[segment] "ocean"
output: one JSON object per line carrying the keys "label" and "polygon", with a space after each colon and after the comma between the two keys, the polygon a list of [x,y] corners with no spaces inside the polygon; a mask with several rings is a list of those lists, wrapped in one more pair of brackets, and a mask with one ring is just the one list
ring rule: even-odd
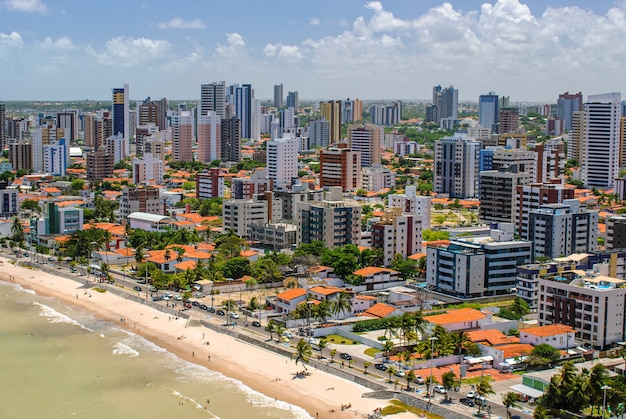
{"label": "ocean", "polygon": [[9,418],[179,418],[277,418],[282,419],[311,418],[302,408],[275,400],[249,388],[240,382],[180,358],[136,334],[123,330],[85,310],[67,305],[57,300],[36,294],[17,285],[0,281],[0,418]]}

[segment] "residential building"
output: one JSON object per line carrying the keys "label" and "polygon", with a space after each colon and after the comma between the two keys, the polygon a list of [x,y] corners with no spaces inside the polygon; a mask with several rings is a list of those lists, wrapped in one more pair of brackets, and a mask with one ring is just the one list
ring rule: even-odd
{"label": "residential building", "polygon": [[360,152],[361,156],[361,166],[368,167],[381,164],[381,140],[383,133],[382,127],[367,123],[369,124],[351,125],[348,129],[347,138],[349,148],[355,152]]}
{"label": "residential building", "polygon": [[519,109],[516,107],[502,107],[499,111],[499,134],[512,133],[518,133],[519,127]]}
{"label": "residential building", "polygon": [[273,104],[275,108],[279,109],[283,107],[284,96],[283,85],[284,84],[276,84],[275,86],[274,84],[274,89]]}
{"label": "residential building", "polygon": [[45,234],[68,235],[83,229],[84,222],[83,213],[83,209],[77,206],[62,206],[57,203],[50,202],[45,205],[44,219],[45,221],[45,233],[39,232],[41,234]]}
{"label": "residential building", "polygon": [[521,184],[526,184],[536,182],[538,182],[537,177],[537,152],[520,148],[510,149],[497,147],[493,149],[492,162],[493,170],[505,169],[511,172],[526,175],[517,180]]}
{"label": "residential building", "polygon": [[298,141],[293,134],[285,134],[285,137],[278,139],[270,140],[266,142],[266,146],[267,158],[266,162],[268,179],[272,180],[274,185],[279,186],[284,186],[290,183],[293,179],[298,177]]}
{"label": "residential building", "polygon": [[313,149],[319,147],[328,147],[330,140],[330,123],[324,118],[320,119],[309,121],[308,127],[309,149]]}
{"label": "residential building", "polygon": [[324,193],[323,189],[310,189],[308,186],[298,182],[289,189],[285,188],[274,188],[273,191],[274,198],[281,201],[282,205],[282,212],[274,214],[275,220],[294,221],[298,219],[298,213],[297,204],[301,202],[318,201],[322,201],[324,197]]}
{"label": "residential building", "polygon": [[226,100],[232,110],[230,116],[236,115],[240,122],[240,132],[241,138],[252,139],[252,127],[254,91],[251,84],[244,84],[240,85],[236,84],[227,88]]}
{"label": "residential building", "polygon": [[235,116],[221,120],[221,161],[226,162],[237,162],[241,161],[241,143],[240,120]]}
{"label": "residential building", "polygon": [[225,189],[225,178],[219,168],[212,168],[207,171],[196,174],[196,197],[200,199],[223,198]]}
{"label": "residential building", "polygon": [[199,115],[198,118],[197,138],[198,152],[198,160],[206,164],[221,158],[221,118],[213,111],[208,111],[206,115]]}
{"label": "residential building", "polygon": [[56,127],[63,129],[67,129],[68,137],[66,137],[70,144],[74,144],[74,142],[78,137],[78,126],[77,119],[78,113],[77,109],[72,111],[66,111],[57,113],[56,120]]}
{"label": "residential building", "polygon": [[563,271],[556,275],[539,278],[539,295],[538,322],[540,326],[555,324],[569,325],[575,329],[577,341],[597,349],[604,349],[626,340],[626,280],[600,275],[588,275],[583,271]]}
{"label": "residential building", "polygon": [[113,169],[114,163],[112,154],[105,150],[101,150],[87,153],[87,180],[100,180],[107,177],[111,177],[113,174]]}
{"label": "residential building", "polygon": [[209,111],[214,111],[219,118],[226,118],[226,114],[225,110],[226,106],[226,98],[225,100],[226,88],[225,81],[215,82],[208,84],[201,84],[201,96],[199,107],[199,115],[207,115]]}
{"label": "residential building", "polygon": [[165,203],[164,199],[160,197],[160,189],[148,186],[143,188],[131,187],[126,187],[122,189],[122,193],[119,197],[119,217],[120,221],[127,220],[130,214],[138,212],[150,214],[164,215],[165,211]]}
{"label": "residential building", "polygon": [[43,146],[43,172],[48,173],[54,176],[65,176],[66,170],[69,164],[69,144],[66,145],[66,138],[62,138],[52,144],[47,144]]}
{"label": "residential building", "polygon": [[144,143],[144,154],[150,154],[155,157],[164,162],[166,153],[165,148],[165,144],[164,140],[156,138],[147,138]]}
{"label": "residential building", "polygon": [[498,170],[484,171],[480,173],[480,202],[479,217],[482,222],[498,222],[515,223],[516,203],[515,199],[518,186],[524,184],[528,179],[528,174],[523,172],[516,172],[514,168],[503,167]]}
{"label": "residential building", "polygon": [[565,145],[563,141],[559,139],[551,139],[541,144],[537,144],[529,149],[536,154],[536,182],[544,183],[556,179],[560,179],[564,176],[566,159],[565,150]]}
{"label": "residential building", "polygon": [[380,220],[371,226],[372,236],[372,249],[381,249],[383,253],[383,262],[385,266],[389,266],[393,260],[394,256],[399,254],[406,258],[411,255],[422,251],[422,230],[423,226],[421,216],[409,213],[403,213],[402,207],[391,207],[386,209]]}
{"label": "residential building", "polygon": [[133,175],[133,183],[137,185],[140,184],[146,184],[151,183],[160,184],[163,182],[164,174],[164,165],[163,161],[155,157],[150,153],[144,153],[142,158],[136,159],[132,159]]}
{"label": "residential building", "polygon": [[610,250],[611,249],[626,249],[626,216],[618,215],[613,215],[606,218],[606,248]]}
{"label": "residential building", "polygon": [[432,105],[427,108],[427,113],[426,122],[434,122],[438,124],[442,124],[442,120],[447,119],[458,120],[458,89],[456,89],[452,86],[445,88],[443,88],[439,85],[433,87],[433,94]]}
{"label": "residential building", "polygon": [[459,239],[450,241],[448,245],[428,245],[427,253],[426,283],[441,291],[464,297],[475,297],[510,294],[516,285],[516,267],[530,262],[532,257],[532,242],[523,240],[511,240],[495,241],[489,237],[482,240],[474,239],[468,241]]}
{"label": "residential building", "polygon": [[307,292],[304,288],[293,288],[285,291],[276,295],[276,308],[279,313],[283,313],[286,315],[296,310],[297,306],[302,303],[306,300]]}
{"label": "residential building", "polygon": [[401,207],[403,213],[415,214],[421,216],[423,226],[427,229],[430,227],[432,198],[429,196],[418,196],[416,186],[412,185],[406,185],[404,194],[388,194],[388,207]]}
{"label": "residential building", "polygon": [[573,128],[573,121],[574,113],[583,110],[583,97],[581,92],[574,94],[569,94],[569,91],[559,95],[557,102],[557,118],[563,121],[563,128],[570,132]]}
{"label": "residential building", "polygon": [[293,224],[283,223],[251,223],[248,228],[249,234],[249,239],[257,245],[265,249],[280,251],[286,249],[291,249],[294,244],[295,246],[297,239],[297,226]]}
{"label": "residential building", "polygon": [[144,100],[142,104],[138,106],[138,126],[142,126],[150,124],[157,126],[159,130],[163,131],[167,129],[167,120],[168,102],[166,98],[160,99],[162,100],[154,101],[149,97]]}
{"label": "residential building", "polygon": [[178,115],[171,116],[172,148],[172,160],[181,162],[193,161],[192,145],[193,139],[193,118],[191,112],[185,111]]}
{"label": "residential building", "polygon": [[362,116],[363,104],[361,100],[357,98],[353,100],[348,99],[343,102],[342,109],[342,123],[355,123],[360,121],[364,118]]}
{"label": "residential building", "polygon": [[333,100],[326,102],[320,102],[320,113],[322,118],[329,122],[329,144],[334,144],[341,140],[341,100]]}
{"label": "residential building", "polygon": [[560,180],[554,180],[553,183],[533,183],[525,185],[519,185],[516,187],[515,208],[515,219],[516,229],[521,238],[528,239],[529,235],[529,215],[532,210],[538,209],[541,205],[550,204],[558,204],[562,203],[566,200],[574,198],[574,190],[563,185]]}
{"label": "residential building", "polygon": [[7,218],[18,214],[19,209],[18,200],[18,189],[8,188],[8,183],[5,181],[0,181],[0,217]]}
{"label": "residential building", "polygon": [[341,187],[343,192],[353,192],[361,188],[361,154],[350,149],[344,144],[339,144],[339,147],[331,147],[320,150],[319,161],[320,170],[319,175],[320,186],[323,188],[334,186]]}
{"label": "residential building", "polygon": [[7,144],[6,127],[6,104],[1,102],[0,103],[0,146],[3,150],[6,148]]}
{"label": "residential building", "polygon": [[330,187],[322,201],[297,202],[298,243],[310,243],[314,241],[323,241],[328,248],[340,247],[346,244],[359,244],[361,236],[361,206],[356,202],[343,199],[341,187]]}
{"label": "residential building", "polygon": [[575,341],[575,331],[573,327],[567,325],[557,324],[552,324],[550,325],[539,326],[524,328],[520,330],[520,343],[525,344],[531,344],[535,346],[543,344],[547,344],[557,349],[567,349],[576,347],[577,345]]}
{"label": "residential building", "polygon": [[168,216],[161,215],[141,212],[135,212],[128,215],[128,220],[129,224],[132,229],[138,229],[150,232],[164,232],[170,229],[175,221],[175,219]]}
{"label": "residential building", "polygon": [[254,195],[262,194],[273,189],[273,184],[272,180],[267,178],[264,171],[257,171],[248,178],[231,178],[231,197],[234,199],[252,199]]}
{"label": "residential building", "polygon": [[529,217],[528,240],[534,241],[534,258],[542,257],[551,258],[565,256],[574,253],[585,253],[596,249],[598,236],[598,212],[581,208],[577,199],[567,200],[562,204],[550,204],[542,205],[537,209],[531,210]]}
{"label": "residential building", "polygon": [[614,179],[618,177],[620,152],[619,148],[620,138],[621,93],[609,93],[598,95],[589,95],[588,102],[584,104],[584,118],[583,122],[584,130],[582,149],[581,174],[583,183],[589,187],[613,187]]}
{"label": "residential building", "polygon": [[127,140],[126,145],[125,154],[129,156],[130,152],[129,144],[130,138],[130,123],[129,119],[130,115],[129,100],[129,85],[124,83],[123,88],[112,88],[112,108],[111,113],[112,117],[113,129],[111,135],[121,135]]}
{"label": "residential building", "polygon": [[388,168],[382,165],[373,165],[375,166],[361,168],[361,187],[366,190],[371,191],[379,191],[386,188],[390,189],[395,187],[396,183],[396,174]]}
{"label": "residential building", "polygon": [[10,143],[9,146],[9,160],[12,165],[14,170],[28,170],[32,169],[33,165],[32,154],[32,144],[30,140],[19,140],[18,142]]}
{"label": "residential building", "polygon": [[361,283],[354,288],[363,288],[362,291],[369,291],[386,289],[392,286],[404,285],[407,282],[400,279],[400,272],[390,269],[378,267],[372,267],[370,266],[354,271],[353,274],[361,278]]}
{"label": "residential building", "polygon": [[479,188],[479,173],[478,169],[480,158],[481,143],[463,134],[457,134],[452,137],[446,137],[435,142],[435,166],[433,176],[433,184],[435,192],[449,195],[452,198],[457,198],[464,199],[477,197]]}
{"label": "residential building", "polygon": [[460,308],[462,309],[451,310],[445,313],[425,317],[425,319],[430,325],[429,329],[433,329],[437,325],[442,326],[449,332],[464,330],[478,329],[481,322],[487,318],[487,315],[478,310],[470,308]]}
{"label": "residential building", "polygon": [[247,199],[232,199],[228,200],[224,200],[222,212],[224,231],[227,232],[231,231],[239,237],[250,238],[250,231],[249,227],[253,224],[263,224],[271,221],[268,217],[268,206],[269,202],[265,200]]}
{"label": "residential building", "polygon": [[293,108],[296,115],[299,111],[299,104],[298,91],[292,91],[294,92],[289,91],[287,96],[286,107],[289,108]]}
{"label": "residential building", "polygon": [[107,150],[113,157],[113,163],[114,165],[126,159],[127,155],[126,153],[127,147],[129,140],[125,138],[121,135],[114,135],[107,138],[105,142],[105,146]]}

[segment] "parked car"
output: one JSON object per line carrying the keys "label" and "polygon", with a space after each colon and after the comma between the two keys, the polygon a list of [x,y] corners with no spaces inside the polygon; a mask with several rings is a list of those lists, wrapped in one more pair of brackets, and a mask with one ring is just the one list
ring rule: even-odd
{"label": "parked car", "polygon": [[214,307],[210,307],[210,305],[207,309],[208,312],[211,313],[215,313],[215,311],[216,311]]}
{"label": "parked car", "polygon": [[375,368],[381,371],[385,371],[389,368],[387,366],[382,363],[377,363],[373,366],[375,366]]}
{"label": "parked car", "polygon": [[200,303],[199,308],[203,310],[207,310],[208,308],[205,304],[201,304]]}
{"label": "parked car", "polygon": [[472,390],[473,391],[467,392],[469,393],[465,396],[469,399],[473,399],[477,396],[476,392]]}
{"label": "parked car", "polygon": [[134,286],[133,289],[138,292],[141,292],[142,290],[142,288],[138,286]]}
{"label": "parked car", "polygon": [[420,375],[416,375],[414,381],[415,383],[420,385],[424,384],[424,380]]}
{"label": "parked car", "polygon": [[442,394],[446,394],[447,391],[446,390],[444,386],[440,385],[435,385],[433,388],[435,392]]}
{"label": "parked car", "polygon": [[257,327],[261,327],[261,323],[258,321],[252,321],[252,326]]}
{"label": "parked car", "polygon": [[216,314],[222,316],[226,315],[224,314],[226,313],[222,310],[220,309],[216,311]]}
{"label": "parked car", "polygon": [[395,370],[394,375],[398,377],[400,377],[402,378],[406,376],[406,374],[403,370],[397,369],[399,370]]}
{"label": "parked car", "polygon": [[348,361],[352,360],[352,356],[347,353],[341,353],[340,356],[340,358]]}
{"label": "parked car", "polygon": [[287,331],[283,333],[283,336],[288,339],[292,339],[293,338],[293,334],[290,332]]}
{"label": "parked car", "polygon": [[230,312],[230,314],[229,314],[232,319],[239,319],[239,314],[235,312]]}
{"label": "parked car", "polygon": [[192,306],[199,307],[200,303],[197,301],[192,301]]}
{"label": "parked car", "polygon": [[470,407],[474,407],[475,405],[473,399],[469,398],[462,398],[458,401],[462,404],[464,404]]}

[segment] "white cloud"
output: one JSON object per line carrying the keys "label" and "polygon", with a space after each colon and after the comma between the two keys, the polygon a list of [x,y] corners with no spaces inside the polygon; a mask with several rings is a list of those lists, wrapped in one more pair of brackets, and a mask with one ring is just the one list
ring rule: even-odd
{"label": "white cloud", "polygon": [[5,0],[4,3],[5,7],[9,10],[23,12],[28,13],[32,13],[47,14],[48,10],[46,4],[45,4],[39,0]]}
{"label": "white cloud", "polygon": [[184,20],[180,18],[174,18],[167,22],[160,22],[156,24],[159,29],[204,29],[205,25],[203,23],[200,19],[196,19],[188,21]]}
{"label": "white cloud", "polygon": [[298,61],[304,58],[301,48],[295,45],[283,45],[280,43],[278,44],[267,44],[263,50],[264,54],[268,57],[277,57],[277,58],[289,61]]}
{"label": "white cloud", "polygon": [[320,19],[316,18],[311,18],[308,20],[308,24],[312,26],[315,26],[321,24]]}
{"label": "white cloud", "polygon": [[77,48],[69,37],[63,36],[55,40],[50,37],[46,37],[39,45],[41,47],[47,49],[68,50],[72,50]]}
{"label": "white cloud", "polygon": [[164,58],[166,53],[170,48],[169,42],[162,40],[154,40],[146,38],[136,38],[116,37],[106,42],[103,51],[92,51],[99,63],[114,66],[131,67],[152,60]]}
{"label": "white cloud", "polygon": [[9,45],[7,46],[14,47],[20,47],[23,45],[23,41],[21,36],[19,33],[15,32],[11,32],[10,34],[0,33],[0,44]]}

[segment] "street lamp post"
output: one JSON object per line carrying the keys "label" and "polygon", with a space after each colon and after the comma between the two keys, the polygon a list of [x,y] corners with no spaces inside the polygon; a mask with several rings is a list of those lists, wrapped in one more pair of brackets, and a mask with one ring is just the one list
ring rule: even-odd
{"label": "street lamp post", "polygon": [[430,372],[430,379],[428,389],[428,393],[429,398],[432,398],[433,375],[433,364],[434,342],[438,340],[437,336],[433,336],[429,339],[431,342],[431,356],[430,363],[431,361]]}
{"label": "street lamp post", "polygon": [[603,404],[602,417],[603,419],[605,418],[606,406],[606,394],[607,390],[611,389],[611,387],[607,385],[605,385],[600,388],[603,390]]}

